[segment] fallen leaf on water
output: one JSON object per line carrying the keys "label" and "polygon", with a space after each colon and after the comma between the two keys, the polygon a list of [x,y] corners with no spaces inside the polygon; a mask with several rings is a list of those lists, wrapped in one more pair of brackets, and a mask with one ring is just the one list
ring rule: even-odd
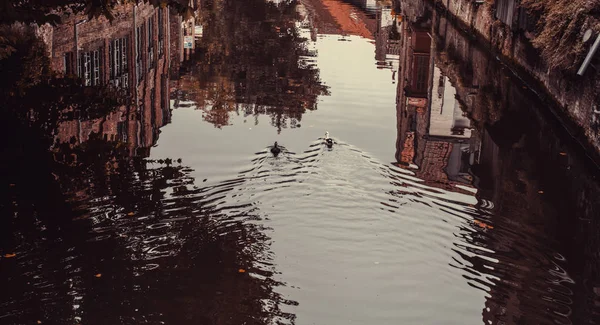
{"label": "fallen leaf on water", "polygon": [[37,320],[37,324],[41,324],[42,322],[39,320]]}
{"label": "fallen leaf on water", "polygon": [[134,214],[134,212],[130,212],[126,215],[131,216],[135,215]]}
{"label": "fallen leaf on water", "polygon": [[237,271],[240,273],[244,273],[247,271],[245,269],[241,269],[241,268]]}
{"label": "fallen leaf on water", "polygon": [[473,223],[482,228],[489,229],[493,229],[494,227],[483,222],[478,220],[474,220]]}
{"label": "fallen leaf on water", "polygon": [[560,152],[559,154],[562,156],[566,156],[568,154],[565,152]]}
{"label": "fallen leaf on water", "polygon": [[11,183],[10,186],[10,187],[14,187],[16,185]]}
{"label": "fallen leaf on water", "polygon": [[14,253],[8,253],[10,254],[5,254],[4,257],[7,258],[11,258],[16,256],[16,254]]}
{"label": "fallen leaf on water", "polygon": [[103,274],[99,273],[95,275],[96,278],[100,278],[102,275]]}
{"label": "fallen leaf on water", "polygon": [[545,192],[541,190],[537,192],[540,194],[543,194]]}

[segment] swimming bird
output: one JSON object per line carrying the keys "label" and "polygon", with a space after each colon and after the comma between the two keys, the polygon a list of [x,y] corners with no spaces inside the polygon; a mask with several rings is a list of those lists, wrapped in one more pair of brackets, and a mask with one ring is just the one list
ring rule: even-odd
{"label": "swimming bird", "polygon": [[277,142],[275,142],[273,146],[270,150],[272,154],[276,157],[280,152],[281,151],[280,147],[279,147]]}
{"label": "swimming bird", "polygon": [[325,142],[328,148],[332,148],[333,144],[333,140],[330,138],[329,137],[329,132],[326,132],[325,137]]}

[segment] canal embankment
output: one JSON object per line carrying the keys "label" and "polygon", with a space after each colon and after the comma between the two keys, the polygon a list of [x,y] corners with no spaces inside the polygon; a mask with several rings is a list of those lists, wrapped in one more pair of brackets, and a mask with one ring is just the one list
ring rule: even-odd
{"label": "canal embankment", "polygon": [[452,23],[478,40],[500,60],[545,100],[549,109],[561,122],[572,136],[585,148],[587,152],[596,162],[600,161],[600,77],[594,63],[598,61],[597,54],[584,69],[581,68],[600,31],[600,18],[599,13],[600,1],[555,1],[549,2],[534,0],[483,0],[479,1],[465,0],[429,0],[429,4],[435,4],[437,11],[446,16]]}

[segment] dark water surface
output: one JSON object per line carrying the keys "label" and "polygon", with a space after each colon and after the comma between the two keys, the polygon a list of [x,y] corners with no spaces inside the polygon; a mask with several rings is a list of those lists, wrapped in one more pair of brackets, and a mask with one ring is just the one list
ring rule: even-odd
{"label": "dark water surface", "polygon": [[[437,12],[419,1],[404,1],[401,16],[380,3],[327,0],[308,0],[298,3],[224,0],[207,3],[202,15],[203,35],[182,72],[163,85],[163,105],[146,114],[143,108],[118,110],[104,116],[58,122],[50,145],[15,120],[2,131],[6,144],[0,167],[0,324],[181,324],[600,324],[600,191],[597,168],[552,117],[547,104],[488,53],[467,38]],[[268,151],[275,140],[284,148],[277,158]],[[322,143],[326,130],[336,142],[331,150]],[[125,117],[113,129],[111,122],[117,115]]]}

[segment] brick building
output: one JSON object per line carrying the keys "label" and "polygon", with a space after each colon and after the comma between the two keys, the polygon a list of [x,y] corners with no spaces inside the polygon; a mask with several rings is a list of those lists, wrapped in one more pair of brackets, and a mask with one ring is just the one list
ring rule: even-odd
{"label": "brick building", "polygon": [[102,118],[84,121],[80,120],[67,121],[60,124],[57,138],[60,142],[76,140],[77,143],[85,142],[93,132],[99,134],[106,140],[126,143],[132,155],[142,154],[156,142],[159,128],[168,123],[170,117],[169,96],[168,90],[170,63],[173,56],[177,57],[177,53],[171,53],[171,35],[180,31],[173,31],[170,20],[169,8],[158,8],[146,3],[122,5],[115,9],[115,20],[111,23],[105,17],[88,21],[84,15],[73,15],[63,18],[63,24],[53,28],[45,36],[53,70],[59,73],[80,77],[84,85],[89,86],[111,85],[125,90],[131,98],[132,105],[123,105],[114,112]]}
{"label": "brick building", "polygon": [[[188,36],[195,40],[196,34],[196,20],[194,16],[192,16],[185,18],[180,15],[170,15],[168,24],[171,31],[169,47],[171,61],[170,62],[171,67],[170,72],[171,77],[175,79],[179,76],[179,71],[182,63],[190,58],[191,54],[195,51],[195,41],[191,43],[192,48],[190,49],[184,47],[185,37]],[[201,0],[189,0],[188,5],[195,12],[201,9]]]}
{"label": "brick building", "polygon": [[432,27],[432,12],[416,7],[407,9],[403,18],[398,53],[400,63],[397,98],[397,123],[398,129],[396,157],[397,165],[414,170],[416,176],[424,180],[424,183],[430,186],[467,194],[474,193],[465,189],[471,187],[472,178],[469,172],[470,163],[478,150],[476,138],[471,137],[469,120],[463,116],[460,104],[454,100],[455,89],[435,65],[435,61],[432,55],[433,44],[430,34]]}
{"label": "brick building", "polygon": [[375,53],[375,58],[380,66],[390,67],[393,72],[393,76],[397,75],[399,68],[399,56],[398,56],[400,48],[399,32],[402,27],[402,16],[397,13],[395,13],[391,7],[381,4],[376,13],[377,28],[375,34],[375,44],[376,48]]}

